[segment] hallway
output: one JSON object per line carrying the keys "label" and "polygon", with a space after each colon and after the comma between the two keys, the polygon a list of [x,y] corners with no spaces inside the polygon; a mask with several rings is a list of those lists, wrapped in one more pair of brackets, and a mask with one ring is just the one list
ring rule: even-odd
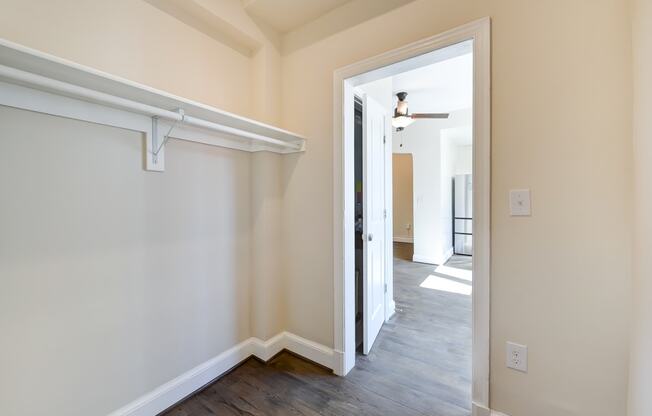
{"label": "hallway", "polygon": [[[471,387],[471,296],[423,287],[434,277],[470,288],[470,281],[435,272],[437,266],[394,258],[394,295],[396,303],[396,313],[384,326],[369,357],[359,355],[353,374],[361,370],[387,378],[387,383],[393,384],[396,392],[395,400],[399,400],[398,388],[410,391],[410,397],[400,398],[401,402],[426,414],[445,415],[470,415]],[[454,269],[446,269],[446,273],[457,274],[458,270],[471,268],[469,257],[455,256],[445,265]]]}

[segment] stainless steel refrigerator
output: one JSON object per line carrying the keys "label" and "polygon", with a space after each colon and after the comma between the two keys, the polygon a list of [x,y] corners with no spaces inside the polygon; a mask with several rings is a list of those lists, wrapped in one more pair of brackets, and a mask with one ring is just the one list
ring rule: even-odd
{"label": "stainless steel refrigerator", "polygon": [[455,175],[453,181],[453,188],[453,242],[454,254],[471,256],[473,252],[472,222],[473,214],[472,210],[473,202],[472,198],[473,182],[471,173],[463,175]]}

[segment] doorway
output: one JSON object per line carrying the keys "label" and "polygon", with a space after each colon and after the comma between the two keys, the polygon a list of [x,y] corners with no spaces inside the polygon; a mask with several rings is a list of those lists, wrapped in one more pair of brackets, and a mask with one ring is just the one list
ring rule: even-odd
{"label": "doorway", "polygon": [[[360,345],[351,377],[364,377],[369,382],[369,374],[380,374],[397,389],[406,388],[420,399],[420,412],[429,409],[436,414],[471,414],[471,308],[472,281],[471,256],[455,256],[454,240],[471,240],[470,232],[453,231],[456,213],[471,217],[470,202],[471,181],[460,181],[472,175],[472,42],[468,41],[432,53],[432,63],[363,84],[355,88],[361,111],[356,111],[355,160],[356,183],[356,229],[361,233],[356,238],[356,265],[361,265],[356,297],[361,303],[362,322]],[[385,305],[391,298],[395,305],[383,316]],[[393,266],[386,265],[385,258],[393,260]],[[415,403],[407,402],[403,405],[415,407]]]}
{"label": "doorway", "polygon": [[[469,42],[473,55],[473,105],[472,124],[474,189],[473,194],[473,263],[472,334],[472,396],[474,412],[486,409],[488,404],[489,332],[489,162],[489,19],[484,19],[336,71],[334,93],[335,97],[334,186],[335,253],[342,253],[335,256],[335,320],[334,343],[336,358],[335,373],[345,375],[356,365],[355,352],[355,280],[354,159],[354,95],[355,87],[439,61],[451,53],[456,54]],[[381,238],[383,258],[375,264],[385,264],[382,273],[386,295],[382,298],[386,317],[392,308],[393,294],[387,289],[392,281],[392,267],[386,265],[392,257],[392,241],[391,216],[384,212],[390,219],[372,227],[376,230],[385,230]],[[376,181],[390,191],[375,197],[384,202],[387,210],[387,200],[391,201],[391,153],[385,152],[389,160],[381,180]],[[453,236],[450,218],[449,236]],[[363,238],[370,239],[369,233],[364,233]],[[369,219],[370,225],[378,216]]]}
{"label": "doorway", "polygon": [[412,262],[414,253],[414,213],[413,207],[414,203],[413,180],[414,171],[413,168],[413,155],[410,153],[393,153],[392,158],[392,181],[393,199],[392,203],[393,211],[393,253],[395,260],[396,258]]}

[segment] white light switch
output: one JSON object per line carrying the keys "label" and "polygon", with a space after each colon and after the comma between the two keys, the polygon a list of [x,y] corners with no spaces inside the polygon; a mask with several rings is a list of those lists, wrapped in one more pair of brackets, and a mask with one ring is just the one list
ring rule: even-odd
{"label": "white light switch", "polygon": [[510,216],[527,216],[531,215],[530,189],[518,189],[516,190],[510,190]]}

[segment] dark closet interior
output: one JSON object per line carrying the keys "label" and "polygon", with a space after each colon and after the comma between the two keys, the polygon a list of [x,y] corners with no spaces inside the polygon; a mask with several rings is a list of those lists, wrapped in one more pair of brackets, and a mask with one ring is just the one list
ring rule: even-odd
{"label": "dark closet interior", "polygon": [[355,223],[355,312],[356,349],[361,351],[362,347],[363,321],[363,279],[363,183],[363,147],[363,112],[362,101],[357,97],[355,97],[354,138],[355,142],[354,147],[354,172],[355,179],[354,189],[355,195],[354,199],[355,207],[354,213]]}

